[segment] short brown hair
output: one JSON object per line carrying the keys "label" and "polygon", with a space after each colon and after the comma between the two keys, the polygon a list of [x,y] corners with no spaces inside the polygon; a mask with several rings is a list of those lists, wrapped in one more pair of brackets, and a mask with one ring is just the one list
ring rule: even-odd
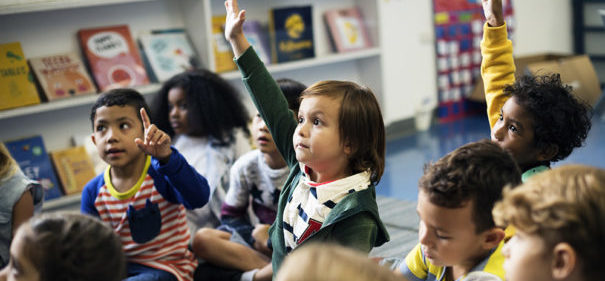
{"label": "short brown hair", "polygon": [[431,203],[448,208],[461,208],[469,201],[473,202],[473,220],[476,227],[475,231],[479,233],[495,226],[492,215],[492,209],[494,205],[501,197],[503,188],[507,185],[516,185],[521,182],[520,169],[510,154],[496,144],[488,140],[483,140],[476,142],[470,143],[460,147],[446,155],[434,163],[425,165],[424,174],[419,181],[419,189],[427,194]]}
{"label": "short brown hair", "polygon": [[367,280],[386,281],[391,281],[404,280],[402,276],[396,275],[387,268],[379,265],[374,261],[368,258],[366,253],[359,252],[350,248],[346,248],[337,244],[313,243],[309,245],[304,245],[287,256],[277,275],[276,280],[281,281],[363,281]]}
{"label": "short brown hair", "polygon": [[22,232],[25,245],[25,253],[39,272],[41,281],[78,281],[82,280],[97,281],[118,281],[125,277],[126,260],[123,252],[121,243],[116,233],[109,227],[99,220],[89,216],[72,212],[59,212],[35,216],[20,227],[18,231]]}
{"label": "short brown hair", "polygon": [[539,235],[550,249],[560,242],[569,243],[578,254],[582,262],[582,271],[588,280],[603,280],[605,273],[605,268],[601,265],[605,243],[605,170],[593,167],[581,165],[567,165],[543,172],[530,178],[527,182],[513,190],[505,189],[502,201],[497,203],[493,211],[495,222],[500,225],[512,225],[522,232]]}
{"label": "short brown hair", "polygon": [[339,115],[339,124],[340,140],[343,145],[350,145],[351,149],[351,154],[349,157],[349,167],[354,173],[370,170],[371,174],[371,180],[374,184],[378,183],[384,171],[385,161],[385,148],[386,144],[384,123],[379,105],[374,94],[369,88],[361,86],[353,82],[328,80],[315,83],[306,89],[302,94],[302,99],[309,96],[325,96],[341,99],[341,105]]}

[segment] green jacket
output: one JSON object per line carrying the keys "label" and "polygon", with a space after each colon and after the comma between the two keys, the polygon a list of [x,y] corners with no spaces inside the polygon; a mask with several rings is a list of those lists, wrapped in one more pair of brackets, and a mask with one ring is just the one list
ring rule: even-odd
{"label": "green jacket", "polygon": [[[280,89],[253,49],[249,48],[240,57],[235,60],[242,74],[244,83],[256,107],[263,118],[272,135],[277,147],[290,168],[290,174],[280,194],[276,219],[269,231],[271,241],[273,249],[272,261],[274,278],[287,253],[284,239],[283,226],[283,214],[288,198],[297,185],[302,174],[292,142],[292,137],[297,124]],[[332,209],[319,231],[311,235],[304,243],[317,242],[333,242],[363,251],[368,253],[373,247],[382,245],[389,240],[389,236],[379,216],[374,185],[370,185],[367,189],[353,193],[345,197]]]}

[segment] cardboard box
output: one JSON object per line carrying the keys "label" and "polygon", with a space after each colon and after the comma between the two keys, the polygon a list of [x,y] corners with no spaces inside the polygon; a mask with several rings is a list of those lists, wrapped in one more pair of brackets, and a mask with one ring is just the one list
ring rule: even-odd
{"label": "cardboard box", "polygon": [[[552,54],[549,53],[515,58],[516,71],[514,76],[518,77],[525,73],[530,73],[540,75],[544,75],[554,73],[559,73],[563,82],[573,87],[575,95],[589,104],[594,107],[602,93],[596,72],[588,56],[586,55],[575,55]],[[483,81],[479,78],[469,99],[476,101],[485,102]]]}

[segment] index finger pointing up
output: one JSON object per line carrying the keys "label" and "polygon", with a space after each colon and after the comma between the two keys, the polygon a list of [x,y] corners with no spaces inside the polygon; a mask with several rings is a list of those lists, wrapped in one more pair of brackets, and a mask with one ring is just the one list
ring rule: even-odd
{"label": "index finger pointing up", "polygon": [[140,111],[141,118],[143,123],[144,129],[147,129],[151,124],[149,123],[151,123],[146,111],[145,108],[141,108]]}

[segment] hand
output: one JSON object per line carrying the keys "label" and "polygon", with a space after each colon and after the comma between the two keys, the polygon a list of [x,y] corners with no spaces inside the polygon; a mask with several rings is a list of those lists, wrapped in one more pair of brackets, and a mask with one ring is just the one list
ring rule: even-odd
{"label": "hand", "polygon": [[486,20],[489,26],[496,27],[504,25],[503,9],[502,4],[502,0],[482,0],[483,9]]}
{"label": "hand", "polygon": [[267,247],[267,243],[269,239],[269,236],[268,231],[270,227],[270,225],[266,224],[257,224],[252,232],[252,237],[255,239],[254,248],[264,254],[268,256],[271,256],[271,251],[272,250]]}
{"label": "hand", "polygon": [[250,46],[243,32],[243,24],[245,20],[246,10],[239,10],[238,4],[237,0],[226,0],[225,3],[226,12],[225,35],[226,39],[230,42],[234,53],[237,58]]}
{"label": "hand", "polygon": [[144,153],[156,158],[162,163],[167,163],[172,152],[170,147],[171,143],[171,139],[169,135],[159,129],[153,124],[151,124],[150,120],[144,108],[140,108],[140,113],[144,128],[144,141],[139,138],[135,138],[135,142],[137,145]]}

